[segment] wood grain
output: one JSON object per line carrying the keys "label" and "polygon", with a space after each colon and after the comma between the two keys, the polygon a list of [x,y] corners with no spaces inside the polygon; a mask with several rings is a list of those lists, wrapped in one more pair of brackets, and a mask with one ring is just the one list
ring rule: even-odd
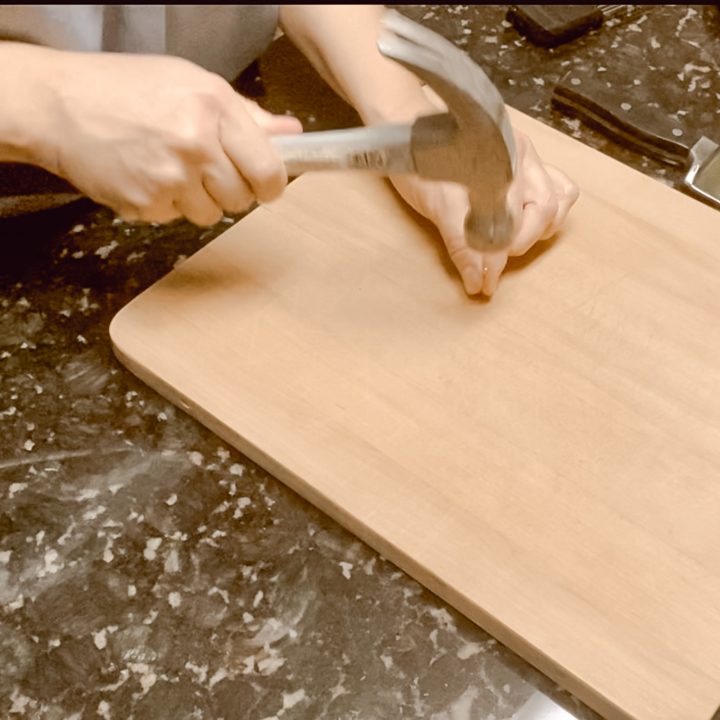
{"label": "wood grain", "polygon": [[531,136],[542,157],[575,178],[583,192],[561,236],[511,267],[491,302],[467,298],[446,260],[433,229],[405,208],[384,180],[357,173],[308,175],[293,183],[282,200],[255,211],[134,300],[112,321],[111,336],[118,356],[134,372],[608,718],[643,720],[710,720],[720,701],[720,213],[514,111],[513,122]]}

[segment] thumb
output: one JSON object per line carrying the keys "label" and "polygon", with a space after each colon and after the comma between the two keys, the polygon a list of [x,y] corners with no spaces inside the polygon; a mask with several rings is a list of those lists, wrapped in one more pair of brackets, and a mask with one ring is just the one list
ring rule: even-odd
{"label": "thumb", "polygon": [[288,115],[277,115],[269,112],[260,107],[257,103],[246,98],[242,98],[245,102],[247,111],[254,121],[259,126],[269,134],[292,134],[301,133],[303,130],[301,122],[295,117]]}

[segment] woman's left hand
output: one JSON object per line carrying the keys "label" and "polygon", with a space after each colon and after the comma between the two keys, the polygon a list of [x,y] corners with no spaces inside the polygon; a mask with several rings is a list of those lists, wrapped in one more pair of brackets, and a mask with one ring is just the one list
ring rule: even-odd
{"label": "woman's left hand", "polygon": [[469,208],[468,193],[464,186],[453,183],[428,180],[415,175],[398,175],[391,177],[394,186],[409,205],[436,225],[442,237],[448,252],[462,279],[466,292],[470,295],[482,293],[490,297],[496,290],[509,256],[521,256],[537,242],[551,238],[559,228],[579,195],[578,186],[561,171],[553,166],[543,164],[528,137],[519,131],[514,131],[517,155],[517,172],[508,192],[508,203],[514,223],[513,241],[507,250],[491,253],[482,253],[470,247],[465,239],[464,220]]}

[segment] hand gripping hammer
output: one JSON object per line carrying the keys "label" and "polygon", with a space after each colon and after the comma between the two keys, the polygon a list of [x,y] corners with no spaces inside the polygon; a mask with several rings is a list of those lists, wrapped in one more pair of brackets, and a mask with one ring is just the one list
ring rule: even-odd
{"label": "hand gripping hammer", "polygon": [[512,221],[506,200],[508,188],[515,174],[516,156],[511,126],[501,95],[483,71],[461,50],[441,36],[393,11],[387,11],[383,19],[383,31],[378,41],[378,48],[383,55],[396,61],[428,83],[446,103],[449,112],[418,117],[412,124],[393,124],[273,137],[272,142],[280,152],[291,176],[310,170],[355,169],[379,172],[385,175],[400,173],[416,173],[427,178],[456,182],[468,186],[470,209],[465,220],[466,238],[470,246],[484,252],[505,249],[512,240]]}

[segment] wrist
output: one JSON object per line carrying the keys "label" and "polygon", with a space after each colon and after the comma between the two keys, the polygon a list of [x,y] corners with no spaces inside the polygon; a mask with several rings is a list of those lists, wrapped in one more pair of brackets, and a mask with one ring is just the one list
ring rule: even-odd
{"label": "wrist", "polygon": [[0,82],[0,93],[4,99],[0,111],[0,161],[28,163],[53,170],[49,113],[51,89],[47,79],[55,75],[54,70],[56,51],[38,46],[14,42],[0,42],[0,65],[13,68],[13,73],[5,73]]}
{"label": "wrist", "polygon": [[360,112],[361,117],[366,125],[389,123],[411,122],[420,116],[445,112],[447,108],[444,102],[427,86],[418,86],[399,99],[370,101]]}

